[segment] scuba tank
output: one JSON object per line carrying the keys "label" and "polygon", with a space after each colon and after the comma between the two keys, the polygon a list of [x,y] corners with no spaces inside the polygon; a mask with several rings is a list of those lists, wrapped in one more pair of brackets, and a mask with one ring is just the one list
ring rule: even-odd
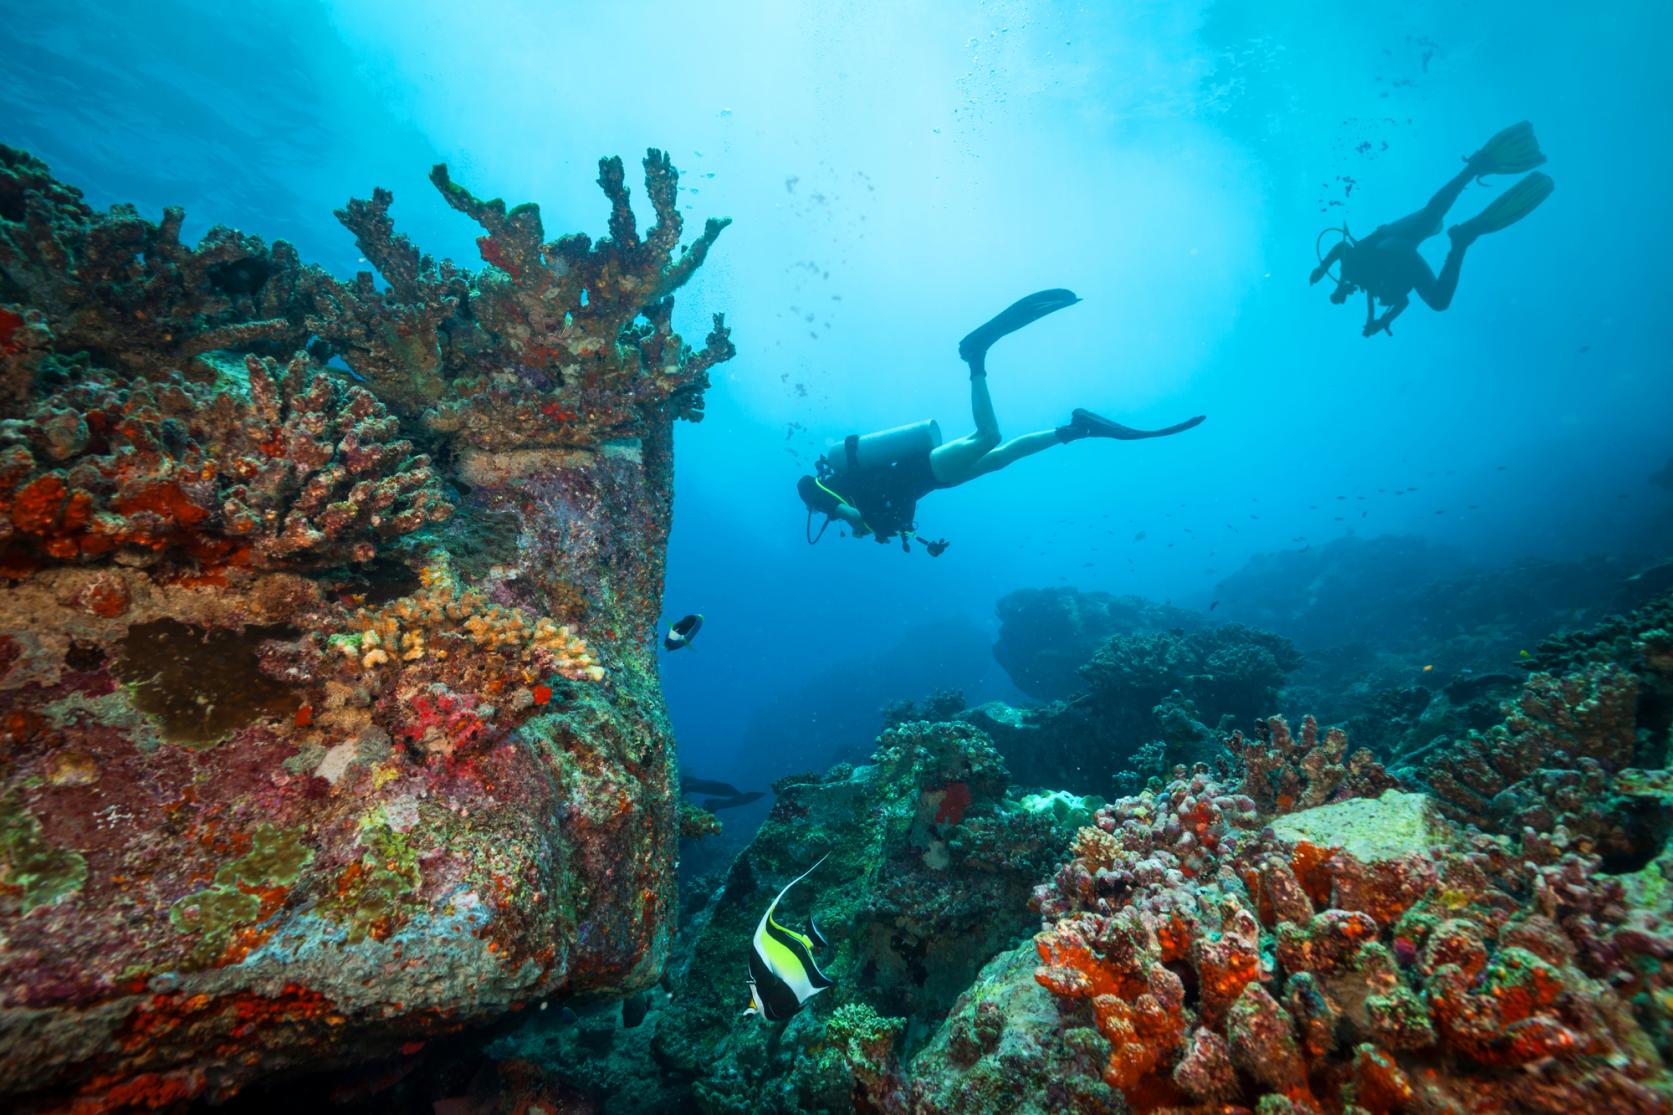
{"label": "scuba tank", "polygon": [[842,442],[831,447],[823,457],[833,476],[840,478],[859,472],[882,468],[918,453],[926,453],[942,445],[942,436],[937,421],[930,419],[864,435],[850,435]]}

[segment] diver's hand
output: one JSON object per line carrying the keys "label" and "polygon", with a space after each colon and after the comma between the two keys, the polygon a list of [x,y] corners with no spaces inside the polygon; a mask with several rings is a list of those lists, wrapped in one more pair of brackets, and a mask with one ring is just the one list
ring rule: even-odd
{"label": "diver's hand", "polygon": [[1389,318],[1379,318],[1367,322],[1362,331],[1362,337],[1369,338],[1386,331],[1392,336],[1389,326]]}
{"label": "diver's hand", "polygon": [[1320,265],[1314,269],[1310,274],[1309,281],[1309,285],[1315,285],[1327,274],[1328,270],[1326,266]]}

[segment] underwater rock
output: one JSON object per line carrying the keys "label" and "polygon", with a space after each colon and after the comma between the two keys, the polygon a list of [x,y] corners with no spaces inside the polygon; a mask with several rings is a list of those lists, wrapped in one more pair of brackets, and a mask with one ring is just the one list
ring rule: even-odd
{"label": "underwater rock", "polygon": [[1105,639],[1078,668],[1082,681],[1078,695],[1038,708],[1018,709],[995,700],[958,714],[958,718],[979,727],[993,739],[1020,785],[1106,795],[1118,770],[1130,770],[1134,779],[1163,774],[1179,763],[1191,764],[1220,753],[1219,737],[1212,725],[1255,722],[1274,702],[1287,674],[1300,666],[1300,655],[1285,638],[1236,624],[1190,631],[1119,634]]}
{"label": "underwater rock", "polygon": [[1273,833],[1282,841],[1335,847],[1365,863],[1395,858],[1408,852],[1446,846],[1453,841],[1453,833],[1428,796],[1389,789],[1374,797],[1356,797],[1275,818],[1272,823]]}
{"label": "underwater rock", "polygon": [[999,600],[997,606],[1001,626],[993,654],[1020,690],[1037,699],[1048,701],[1072,696],[1082,690],[1081,668],[1109,638],[1122,634],[1152,634],[1174,631],[1182,633],[1204,627],[1207,620],[1199,613],[1129,596],[1056,587],[1013,591]]}
{"label": "underwater rock", "polygon": [[[255,1080],[373,1059],[556,997],[630,996],[657,981],[673,934],[678,826],[670,733],[646,630],[659,610],[671,496],[672,420],[697,416],[706,370],[730,345],[693,355],[670,329],[671,295],[703,258],[700,250],[672,259],[680,229],[666,218],[641,242],[617,212],[607,241],[519,242],[520,273],[430,263],[387,225],[387,194],[344,215],[390,287],[339,283],[279,244],[216,228],[194,249],[178,243],[179,210],[153,225],[123,206],[99,215],[28,155],[0,147],[0,454],[0,545],[9,582],[0,592],[0,1095],[10,1111],[97,1111],[226,1099]],[[477,373],[534,361],[533,345],[559,344],[586,369],[553,368],[537,426],[479,397]],[[596,284],[594,312],[566,318],[569,268]],[[674,171],[659,154],[647,162],[658,212],[673,209]],[[509,316],[539,305],[563,321],[537,338]],[[452,443],[422,419],[431,403],[461,420]],[[476,437],[472,416],[519,426],[510,440]],[[617,161],[606,192],[625,206]],[[357,384],[331,357],[365,365]],[[555,413],[573,407],[589,419],[564,425]]]}
{"label": "underwater rock", "polygon": [[1038,959],[1032,944],[1024,944],[993,959],[954,1004],[944,1024],[911,1062],[910,1111],[915,1115],[1117,1115],[1125,1109],[1119,1094],[1101,1079],[1100,1037],[1093,1028],[1090,1012],[1060,1011],[1056,1000],[1034,977]]}

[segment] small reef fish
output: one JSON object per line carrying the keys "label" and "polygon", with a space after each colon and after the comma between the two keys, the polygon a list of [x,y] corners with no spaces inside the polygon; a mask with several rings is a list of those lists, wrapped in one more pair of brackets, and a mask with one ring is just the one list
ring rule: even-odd
{"label": "small reef fish", "polygon": [[767,908],[754,934],[749,959],[749,1004],[739,1016],[759,1015],[764,1021],[775,1022],[790,1018],[812,997],[835,983],[820,971],[812,956],[812,949],[830,947],[814,921],[809,918],[809,935],[805,936],[780,926],[772,916],[778,904],[795,884],[813,872],[828,857],[828,853],[803,873],[786,885]]}
{"label": "small reef fish", "polygon": [[701,628],[704,618],[702,614],[688,615],[671,625],[663,641],[664,647],[670,651],[678,650],[690,645],[695,636]]}

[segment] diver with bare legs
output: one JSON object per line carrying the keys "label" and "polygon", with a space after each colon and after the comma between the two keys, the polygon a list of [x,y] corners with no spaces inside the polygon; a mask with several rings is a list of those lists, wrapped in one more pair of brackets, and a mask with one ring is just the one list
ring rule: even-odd
{"label": "diver with bare legs", "polygon": [[[988,387],[985,361],[989,348],[1003,337],[1080,299],[1065,288],[1029,294],[962,338],[958,352],[969,368],[974,431],[943,445],[938,424],[930,420],[862,436],[853,434],[819,460],[818,476],[802,476],[797,489],[809,512],[809,542],[817,540],[810,530],[814,511],[828,516],[820,535],[834,518],[848,523],[855,537],[872,536],[881,542],[899,536],[905,549],[913,536],[917,501],[934,490],[954,487],[1052,447],[1090,437],[1133,441],[1185,432],[1205,420],[1201,415],[1162,429],[1135,429],[1077,407],[1067,424],[1003,440]],[[937,557],[946,547],[946,541],[925,541],[927,551]]]}
{"label": "diver with bare legs", "polygon": [[[1333,303],[1342,304],[1355,292],[1363,290],[1367,298],[1367,319],[1361,334],[1367,338],[1384,331],[1408,307],[1412,291],[1434,310],[1443,311],[1452,303],[1465,253],[1479,236],[1509,227],[1536,209],[1555,188],[1550,176],[1532,172],[1514,184],[1476,216],[1447,230],[1452,245],[1437,277],[1418,251],[1419,244],[1441,231],[1443,219],[1470,181],[1491,174],[1514,174],[1529,171],[1545,162],[1530,124],[1525,121],[1502,130],[1466,161],[1466,166],[1434,195],[1424,208],[1356,240],[1342,226],[1340,241],[1323,257],[1309,278],[1313,285],[1329,274],[1338,282],[1330,297]],[[1340,263],[1340,276],[1331,275],[1330,268]]]}

